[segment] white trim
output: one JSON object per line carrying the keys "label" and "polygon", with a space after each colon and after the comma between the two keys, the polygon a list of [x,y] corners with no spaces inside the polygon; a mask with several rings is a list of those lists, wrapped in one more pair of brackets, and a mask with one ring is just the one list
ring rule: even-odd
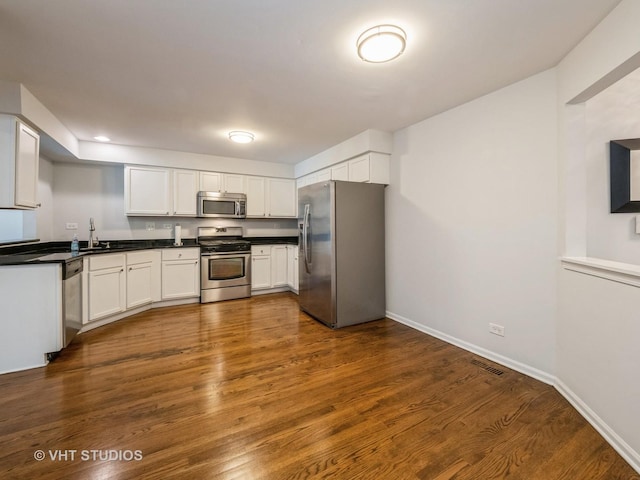
{"label": "white trim", "polygon": [[[391,312],[387,311],[386,316],[391,319],[446,342],[505,366],[526,375],[534,378],[555,388],[605,440],[635,470],[640,474],[640,453],[637,452],[628,444],[611,428],[583,401],[558,378],[550,374],[472,344]],[[576,266],[584,264],[576,262]],[[572,270],[574,268],[566,268]]]}
{"label": "white trim", "polygon": [[292,291],[292,289],[288,286],[281,286],[283,287],[267,288],[265,289],[251,290],[251,296],[258,296],[260,295],[276,293]]}
{"label": "white trim", "polygon": [[640,287],[640,266],[631,264],[589,257],[561,257],[562,267],[567,270],[588,275],[594,276],[612,281],[629,285],[636,287]]}
{"label": "white trim", "polygon": [[555,388],[598,432],[623,458],[633,469],[640,473],[640,454],[629,445],[611,428],[586,404],[567,386],[559,379],[556,379]]}
{"label": "white trim", "polygon": [[154,302],[127,310],[101,319],[84,324],[79,333],[83,333],[88,331],[114,322],[131,316],[151,309],[195,303],[200,303],[200,297],[188,297],[190,298],[169,300]]}
{"label": "white trim", "polygon": [[556,379],[553,375],[517,361],[449,335],[388,311],[387,311],[386,316],[410,327],[476,354],[514,370],[541,381],[549,385],[554,385]]}

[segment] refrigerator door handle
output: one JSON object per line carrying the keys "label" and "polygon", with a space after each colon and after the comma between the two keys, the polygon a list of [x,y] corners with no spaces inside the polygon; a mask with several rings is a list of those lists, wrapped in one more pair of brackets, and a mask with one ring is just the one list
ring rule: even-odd
{"label": "refrigerator door handle", "polygon": [[311,260],[309,234],[310,210],[310,204],[305,204],[304,208],[303,229],[303,239],[304,259],[305,271],[309,274],[311,274],[309,265],[311,262]]}

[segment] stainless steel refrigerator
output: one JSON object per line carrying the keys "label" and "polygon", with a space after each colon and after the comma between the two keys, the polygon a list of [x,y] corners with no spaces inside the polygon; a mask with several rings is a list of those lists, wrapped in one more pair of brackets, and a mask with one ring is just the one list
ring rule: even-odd
{"label": "stainless steel refrigerator", "polygon": [[303,187],[298,190],[300,240],[299,245],[299,304],[303,311],[332,328],[337,328],[383,318],[385,314],[385,268],[384,185],[336,181],[329,181]]}

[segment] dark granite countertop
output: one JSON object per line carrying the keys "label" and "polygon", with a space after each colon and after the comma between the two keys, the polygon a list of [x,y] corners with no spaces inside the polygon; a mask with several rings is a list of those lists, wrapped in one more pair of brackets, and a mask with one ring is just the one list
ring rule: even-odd
{"label": "dark granite countertop", "polygon": [[[63,263],[77,256],[81,256],[161,248],[179,248],[198,247],[196,238],[183,239],[183,245],[175,246],[172,239],[140,240],[113,240],[100,242],[101,248],[89,249],[86,241],[80,241],[80,253],[72,254],[70,248],[70,242],[52,242],[17,244],[0,248],[0,266],[46,263]],[[244,237],[254,245],[262,245],[277,244],[298,245],[298,236],[286,236],[284,237]],[[105,248],[107,243],[110,248]]]}
{"label": "dark granite countertop", "polygon": [[[178,248],[199,247],[195,239],[183,239],[183,245],[175,246],[172,239],[159,239],[155,240],[115,240],[100,242],[101,248],[87,249],[87,241],[80,241],[80,253],[73,254],[70,249],[70,242],[48,242],[16,245],[0,248],[0,266],[13,265],[21,265],[43,263],[63,263],[75,257],[89,255],[102,254],[160,248]],[[110,248],[105,248],[108,243]]]}
{"label": "dark granite countertop", "polygon": [[245,240],[249,240],[252,245],[268,245],[272,244],[274,245],[281,244],[298,245],[298,236],[288,236],[286,237],[244,237]]}

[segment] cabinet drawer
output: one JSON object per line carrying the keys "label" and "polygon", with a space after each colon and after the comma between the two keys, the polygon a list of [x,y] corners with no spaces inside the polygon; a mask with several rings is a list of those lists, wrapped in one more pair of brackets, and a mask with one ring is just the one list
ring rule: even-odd
{"label": "cabinet drawer", "polygon": [[162,261],[171,260],[188,260],[186,259],[198,260],[200,256],[200,248],[175,248],[171,249],[162,249]]}
{"label": "cabinet drawer", "polygon": [[103,269],[120,267],[123,268],[125,264],[125,254],[102,254],[100,255],[94,255],[90,256],[89,261],[89,270],[92,271]]}
{"label": "cabinet drawer", "polygon": [[271,246],[269,245],[254,245],[256,246],[251,246],[251,254],[254,255],[270,255],[271,253]]}
{"label": "cabinet drawer", "polygon": [[126,254],[127,265],[135,265],[145,263],[153,262],[156,257],[156,252],[149,250],[143,250],[145,251],[131,252]]}

